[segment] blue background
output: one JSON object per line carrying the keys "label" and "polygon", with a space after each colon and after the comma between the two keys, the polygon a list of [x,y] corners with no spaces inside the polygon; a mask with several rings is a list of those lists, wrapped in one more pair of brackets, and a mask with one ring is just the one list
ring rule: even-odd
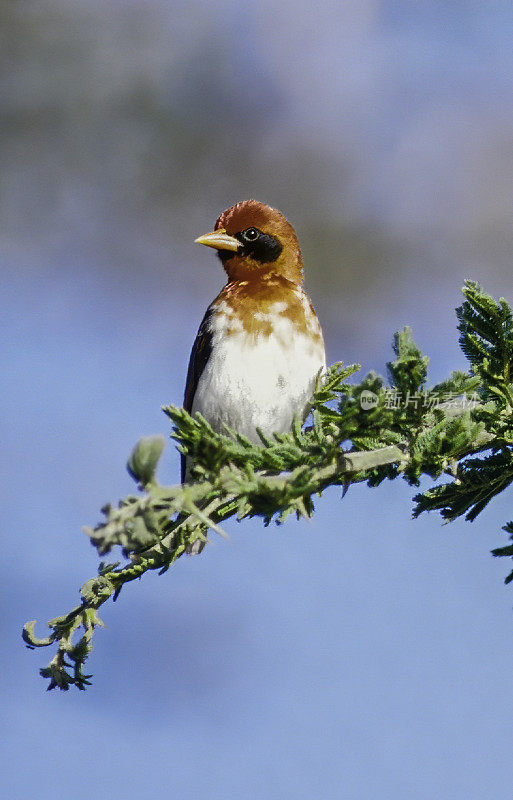
{"label": "blue background", "polygon": [[[512,299],[513,10],[503,2],[319,2],[176,2],[10,1],[0,9],[0,310],[3,330],[0,360],[2,590],[3,797],[191,798],[466,799],[509,796],[511,782],[513,595],[501,584],[510,564],[492,559],[488,550],[507,541],[500,528],[512,515],[508,493],[498,499],[476,522],[443,526],[436,515],[410,521],[412,489],[397,482],[371,490],[354,486],[341,503],[339,491],[327,490],[312,521],[265,528],[258,521],[228,524],[230,543],[218,539],[197,558],[182,558],[166,576],[146,575],[101,610],[108,629],[98,631],[89,665],[96,678],[88,692],[46,693],[37,669],[51,658],[50,650],[26,651],[20,638],[21,624],[37,616],[41,636],[46,620],[76,605],[79,586],[96,572],[97,558],[80,528],[99,521],[99,507],[133,490],[123,463],[139,435],[170,431],[160,406],[181,401],[188,356],[203,311],[224,281],[217,258],[192,243],[226,207],[251,195],[279,207],[294,224],[304,251],[306,283],[324,327],[329,360],[356,361],[383,372],[394,330],[411,323],[420,346],[432,357],[431,381],[466,365],[457,345],[454,311],[465,276],[480,280],[488,291]],[[162,481],[178,481],[178,458],[170,441],[159,473]]]}

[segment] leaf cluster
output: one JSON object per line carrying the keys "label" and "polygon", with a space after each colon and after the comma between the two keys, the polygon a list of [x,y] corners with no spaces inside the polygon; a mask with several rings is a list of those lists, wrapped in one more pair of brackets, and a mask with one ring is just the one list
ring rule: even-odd
{"label": "leaf cluster", "polygon": [[[210,530],[225,536],[221,523],[228,518],[262,517],[266,525],[272,520],[282,523],[291,515],[310,517],[314,512],[314,501],[326,488],[366,482],[369,487],[400,477],[416,487],[423,475],[436,482],[415,498],[414,517],[425,511],[437,510],[447,522],[461,516],[472,521],[497,494],[513,482],[513,384],[513,320],[511,310],[504,300],[495,301],[472,281],[464,286],[465,301],[457,310],[461,347],[469,361],[469,372],[452,372],[447,379],[431,387],[428,383],[428,359],[420,350],[407,327],[395,334],[393,345],[394,358],[387,365],[388,382],[372,371],[356,383],[352,378],[359,367],[335,364],[318,380],[306,419],[296,418],[290,432],[266,437],[261,431],[259,445],[227,428],[224,433],[215,432],[204,418],[171,405],[163,409],[173,424],[172,437],[191,464],[191,479],[183,485],[162,486],[155,474],[164,443],[162,436],[140,439],[126,464],[139,492],[102,508],[103,520],[93,528],[84,528],[101,557],[118,547],[125,562],[100,563],[97,576],[83,584],[80,605],[64,616],[49,621],[50,636],[39,639],[34,632],[34,622],[27,623],[22,634],[29,648],[57,645],[57,654],[40,674],[51,681],[48,688],[86,688],[91,677],[82,672],[95,628],[102,624],[96,612],[111,596],[115,600],[124,585],[153,569],[164,573],[182,554],[200,551]],[[513,544],[494,551],[494,555],[513,556]],[[504,527],[513,540],[513,522]]]}
{"label": "leaf cluster", "polygon": [[476,381],[475,391],[481,400],[471,413],[472,425],[477,425],[473,458],[461,459],[455,468],[452,481],[434,487],[416,497],[415,517],[425,510],[438,510],[448,522],[464,515],[466,520],[472,521],[494,497],[510,485],[513,480],[513,394],[513,319],[510,307],[502,297],[497,301],[485,293],[477,283],[468,280],[463,289],[466,300],[456,311],[459,322],[460,344],[470,363],[470,374]]}

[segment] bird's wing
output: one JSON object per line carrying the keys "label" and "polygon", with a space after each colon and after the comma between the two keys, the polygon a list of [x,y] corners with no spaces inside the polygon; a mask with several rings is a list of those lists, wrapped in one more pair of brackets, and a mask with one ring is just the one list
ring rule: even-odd
{"label": "bird's wing", "polygon": [[[183,403],[185,410],[191,413],[194,399],[199,380],[211,355],[212,349],[212,335],[210,322],[215,310],[212,305],[207,310],[199,328],[190,356]],[[185,477],[186,464],[184,454],[181,458],[181,478],[183,483]]]}

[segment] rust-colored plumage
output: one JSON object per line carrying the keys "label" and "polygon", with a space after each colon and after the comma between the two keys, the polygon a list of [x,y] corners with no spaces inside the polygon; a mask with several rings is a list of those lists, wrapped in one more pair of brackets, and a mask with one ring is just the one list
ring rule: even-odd
{"label": "rust-colored plumage", "polygon": [[229,236],[235,236],[246,229],[255,228],[278,240],[282,247],[281,252],[275,261],[259,261],[248,253],[231,253],[223,262],[229,281],[236,281],[251,277],[255,278],[267,275],[279,275],[300,286],[303,280],[301,251],[294,229],[281,212],[256,200],[249,200],[238,203],[222,213],[215,223],[215,230],[224,229]]}

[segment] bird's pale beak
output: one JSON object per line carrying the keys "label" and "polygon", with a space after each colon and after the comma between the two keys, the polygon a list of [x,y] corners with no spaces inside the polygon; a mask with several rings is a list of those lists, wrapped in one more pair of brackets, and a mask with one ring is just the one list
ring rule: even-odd
{"label": "bird's pale beak", "polygon": [[225,229],[219,228],[219,229],[201,236],[195,240],[195,242],[204,245],[220,250],[226,250],[236,252],[242,245],[240,241],[226,233]]}

